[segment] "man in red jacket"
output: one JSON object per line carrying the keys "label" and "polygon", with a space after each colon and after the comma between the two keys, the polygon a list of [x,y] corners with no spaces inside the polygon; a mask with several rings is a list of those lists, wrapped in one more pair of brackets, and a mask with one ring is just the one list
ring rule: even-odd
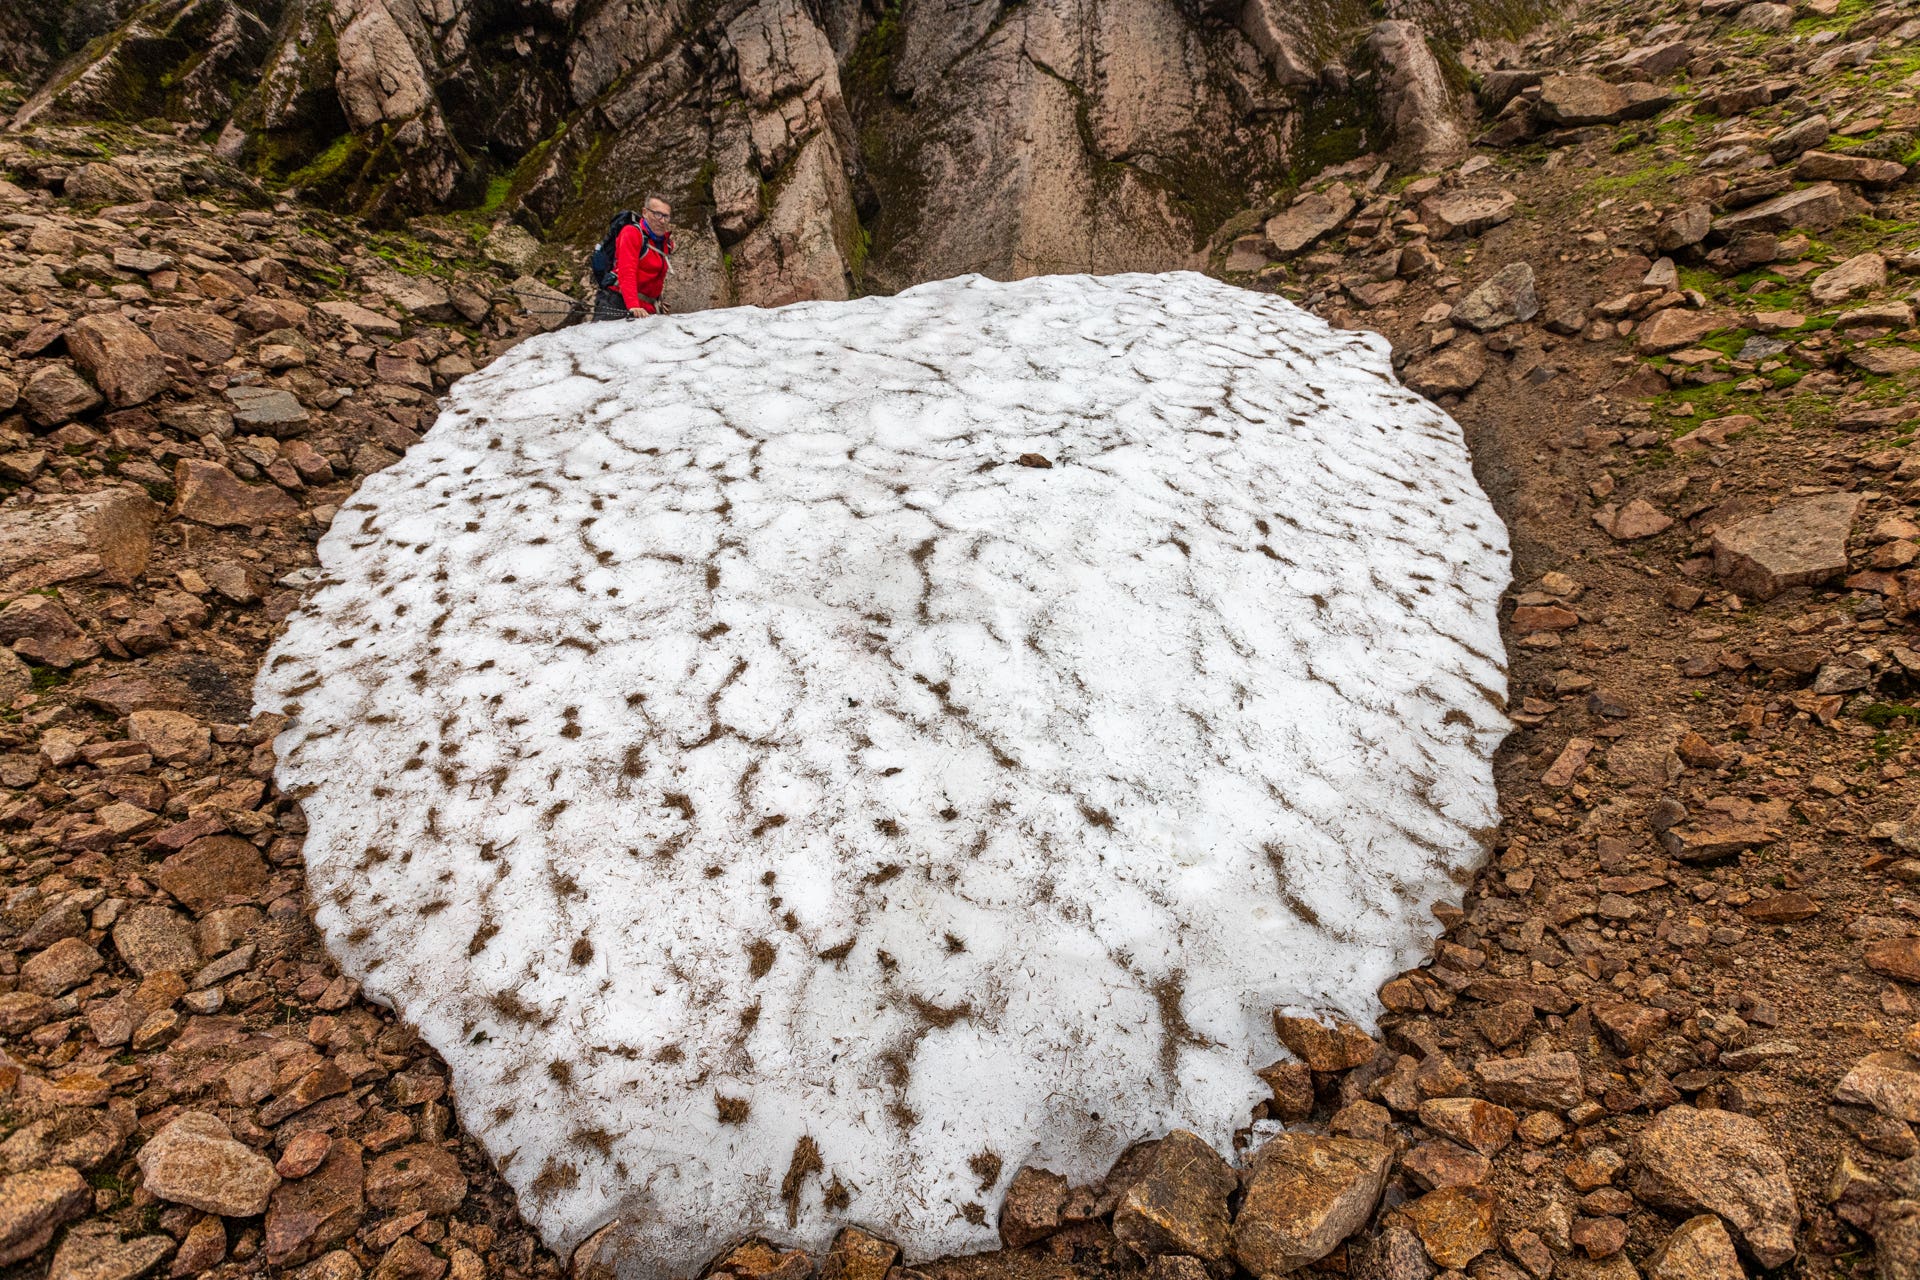
{"label": "man in red jacket", "polygon": [[673,249],[670,206],[659,197],[651,197],[643,204],[643,217],[621,229],[616,238],[613,288],[602,285],[597,289],[594,320],[609,320],[656,314],[661,308],[661,299]]}

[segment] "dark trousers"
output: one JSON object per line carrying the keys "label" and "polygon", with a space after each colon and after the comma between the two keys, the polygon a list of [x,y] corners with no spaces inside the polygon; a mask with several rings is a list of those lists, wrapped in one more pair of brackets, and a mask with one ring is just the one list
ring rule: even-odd
{"label": "dark trousers", "polygon": [[592,316],[593,322],[626,319],[629,313],[622,297],[615,291],[600,287],[596,292],[595,303]]}

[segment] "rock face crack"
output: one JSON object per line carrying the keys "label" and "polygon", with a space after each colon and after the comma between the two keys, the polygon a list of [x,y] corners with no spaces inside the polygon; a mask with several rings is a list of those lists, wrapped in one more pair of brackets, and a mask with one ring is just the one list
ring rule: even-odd
{"label": "rock face crack", "polygon": [[727,1240],[753,1232],[823,1248],[841,1220],[899,1239],[910,1260],[993,1245],[997,1202],[1026,1163],[1088,1181],[1134,1141],[1188,1128],[1222,1152],[1266,1087],[1252,1071],[1280,1057],[1272,1010],[1335,1010],[1369,1023],[1379,983],[1417,962],[1496,814],[1490,759],[1507,726],[1496,604],[1509,576],[1505,532],[1475,483],[1458,426],[1393,381],[1380,338],[1334,330],[1280,299],[1178,275],[946,281],[882,299],[702,313],[546,334],[459,383],[439,423],[402,462],[371,476],[319,550],[328,578],[264,663],[257,704],[292,717],[277,743],[281,786],[304,801],[316,918],[344,969],[398,1008],[451,1065],[464,1123],[492,1154],[549,1243],[563,1251],[610,1222],[629,1275],[688,1274]]}

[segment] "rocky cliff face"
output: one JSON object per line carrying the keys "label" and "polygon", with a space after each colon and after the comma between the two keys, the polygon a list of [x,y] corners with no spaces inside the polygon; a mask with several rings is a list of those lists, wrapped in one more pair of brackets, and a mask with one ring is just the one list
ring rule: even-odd
{"label": "rocky cliff face", "polygon": [[845,296],[975,270],[1003,277],[1064,270],[1164,269],[1199,264],[1230,218],[1306,169],[1389,142],[1410,165],[1456,156],[1466,141],[1457,49],[1525,22],[1536,0],[1396,0],[1380,23],[1361,0],[506,0],[154,0],[125,14],[99,0],[83,20],[22,33],[23,65],[97,28],[105,32],[46,76],[13,122],[160,116],[219,136],[219,150],[269,183],[375,219],[431,208],[476,207],[558,242],[591,241],[609,213],[656,189],[682,207],[681,252],[673,288],[681,307]]}

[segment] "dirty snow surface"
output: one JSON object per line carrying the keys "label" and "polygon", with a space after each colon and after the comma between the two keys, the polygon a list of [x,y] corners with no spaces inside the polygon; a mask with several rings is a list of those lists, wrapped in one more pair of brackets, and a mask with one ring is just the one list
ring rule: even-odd
{"label": "dirty snow surface", "polygon": [[316,918],[344,968],[409,1018],[452,1067],[462,1122],[493,1154],[526,1213],[562,1251],[617,1218],[629,1275],[692,1274],[711,1253],[749,1232],[819,1248],[847,1221],[900,1241],[911,1259],[993,1246],[1000,1198],[1023,1163],[1092,1181],[1130,1142],[1187,1126],[1225,1150],[1264,1089],[1252,1071],[1281,1057],[1272,1010],[1339,1010],[1370,1024],[1379,983],[1420,959],[1496,813],[1490,758],[1506,726],[1496,602],[1509,577],[1505,532],[1474,479],[1458,425],[1394,382],[1380,337],[1336,330],[1284,301],[1185,274],[932,283],[886,299],[705,312],[538,336],[458,385],[436,427],[399,464],[368,478],[321,543],[325,582],[273,651],[257,689],[260,708],[293,716],[278,744],[280,784],[304,800]]}

